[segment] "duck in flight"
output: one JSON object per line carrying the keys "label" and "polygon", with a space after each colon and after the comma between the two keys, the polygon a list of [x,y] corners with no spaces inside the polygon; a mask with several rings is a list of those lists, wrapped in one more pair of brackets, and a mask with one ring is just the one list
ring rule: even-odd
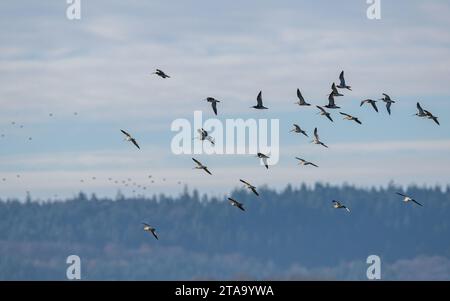
{"label": "duck in flight", "polygon": [[402,200],[406,203],[411,202],[415,203],[420,206],[424,206],[418,202],[414,199],[404,194],[397,192],[396,194],[401,196],[405,199]]}
{"label": "duck in flight", "polygon": [[378,101],[370,99],[365,99],[367,100],[363,100],[360,105],[361,106],[362,106],[366,103],[367,103],[371,104],[374,110],[378,113],[378,109],[376,105],[376,102]]}
{"label": "duck in flight", "polygon": [[269,109],[263,105],[262,96],[262,92],[261,90],[257,96],[257,105],[251,107],[251,108],[260,109]]}
{"label": "duck in flight", "polygon": [[359,124],[363,124],[362,123],[358,118],[346,113],[340,112],[339,113],[344,116],[346,116],[342,119],[347,120],[354,121]]}
{"label": "duck in flight", "polygon": [[339,202],[340,201],[333,200],[332,203],[333,203],[333,207],[336,209],[344,209],[348,212],[350,213],[350,209],[344,205]]}
{"label": "duck in flight", "polygon": [[337,87],[337,88],[342,89],[347,89],[351,91],[351,86],[346,85],[345,79],[344,76],[344,72],[343,70],[340,74],[339,79],[340,79],[340,83]]}
{"label": "duck in flight", "polygon": [[269,168],[268,165],[267,159],[271,158],[269,156],[259,152],[257,153],[257,157],[261,159],[263,161],[264,165],[266,168],[267,169]]}
{"label": "duck in flight", "polygon": [[383,94],[382,93],[383,97],[383,98],[379,99],[385,102],[386,104],[386,108],[389,115],[391,115],[391,107],[392,103],[394,103],[396,102],[392,100],[389,95],[388,95],[384,93]]}
{"label": "duck in flight", "polygon": [[333,93],[330,93],[328,99],[328,104],[323,107],[325,107],[331,109],[339,109],[340,107],[335,104],[334,96]]}
{"label": "duck in flight", "polygon": [[255,195],[259,196],[258,192],[256,191],[256,187],[251,184],[248,182],[244,180],[240,179],[240,183],[241,181],[246,187],[247,188],[252,191]]}
{"label": "duck in flight", "polygon": [[245,211],[245,210],[242,203],[241,203],[230,197],[228,199],[231,205],[236,207],[243,211]]}
{"label": "duck in flight", "polygon": [[206,100],[207,102],[211,103],[212,108],[215,115],[217,115],[217,103],[220,103],[220,101],[212,97],[207,97]]}
{"label": "duck in flight", "polygon": [[310,165],[315,167],[319,167],[317,165],[311,162],[310,162],[298,157],[295,158],[301,162],[297,163],[300,165],[306,166]]}
{"label": "duck in flight", "polygon": [[307,103],[303,97],[299,89],[297,89],[297,96],[299,99],[299,101],[294,104],[298,104],[300,106],[309,106],[312,104]]}
{"label": "duck in flight", "polygon": [[193,168],[196,169],[202,169],[210,175],[212,175],[210,171],[208,170],[207,166],[204,165],[199,161],[194,158],[191,159],[198,165]]}
{"label": "duck in flight", "polygon": [[333,121],[333,120],[330,115],[330,113],[326,111],[323,107],[319,106],[315,106],[320,110],[319,114],[323,116],[326,116],[332,123]]}
{"label": "duck in flight", "polygon": [[120,131],[125,135],[125,140],[128,141],[132,142],[139,150],[140,148],[137,142],[130,134],[123,130]]}
{"label": "duck in flight", "polygon": [[158,237],[156,233],[156,229],[145,223],[143,223],[144,227],[143,226],[143,230],[149,232],[158,240]]}
{"label": "duck in flight", "polygon": [[310,141],[315,144],[324,146],[324,147],[328,148],[328,146],[324,144],[324,143],[320,141],[317,128],[315,128],[314,131],[314,137],[313,141]]}
{"label": "duck in flight", "polygon": [[335,84],[334,81],[331,87],[332,91],[331,94],[336,97],[343,96],[344,96],[343,94],[339,93],[338,89],[337,89]]}
{"label": "duck in flight", "polygon": [[301,129],[299,125],[295,124],[293,124],[293,128],[294,127],[290,132],[293,132],[302,134],[307,137],[308,137],[307,133],[303,130]]}
{"label": "duck in flight", "polygon": [[156,69],[156,71],[152,73],[155,74],[165,79],[166,78],[170,78],[170,76],[165,73],[161,70],[160,69]]}

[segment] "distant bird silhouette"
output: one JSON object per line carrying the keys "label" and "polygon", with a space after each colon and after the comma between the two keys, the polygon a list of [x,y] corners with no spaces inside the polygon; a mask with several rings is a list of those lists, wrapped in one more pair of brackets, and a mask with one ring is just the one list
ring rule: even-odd
{"label": "distant bird silhouette", "polygon": [[344,205],[339,202],[340,201],[333,200],[332,203],[333,203],[333,207],[337,209],[343,209],[348,210],[346,211],[350,213],[350,209]]}
{"label": "distant bird silhouette", "polygon": [[145,223],[141,223],[145,226],[143,227],[144,231],[150,232],[158,241],[158,237],[156,233],[156,229],[149,225]]}
{"label": "distant bird silhouette", "polygon": [[160,69],[156,69],[156,71],[152,74],[155,74],[165,79],[166,78],[170,78],[170,76],[165,73],[161,70]]}
{"label": "distant bird silhouette", "polygon": [[323,142],[321,142],[319,137],[317,128],[315,128],[314,131],[314,137],[313,141],[310,141],[315,144],[324,146],[324,147],[328,148],[327,144],[326,146]]}
{"label": "distant bird silhouette", "polygon": [[331,87],[332,91],[331,94],[336,97],[343,96],[344,96],[344,95],[340,93],[336,87],[335,83],[333,82],[332,86]]}
{"label": "distant bird silhouette", "polygon": [[195,166],[194,169],[202,169],[209,174],[212,175],[210,171],[208,170],[207,166],[204,165],[199,161],[194,158],[191,159],[197,164],[196,168]]}
{"label": "distant bird silhouette", "polygon": [[332,122],[333,122],[333,120],[330,115],[330,113],[325,110],[325,109],[320,106],[315,106],[322,112],[319,112],[320,115],[325,116]]}
{"label": "distant bird silhouette", "polygon": [[391,107],[392,103],[394,103],[396,102],[392,100],[389,95],[388,95],[384,93],[383,94],[382,93],[383,97],[383,98],[379,99],[385,102],[386,104],[386,108],[388,112],[389,115],[391,115]]}
{"label": "distant bird silhouette", "polygon": [[339,109],[340,107],[335,104],[334,96],[333,93],[330,93],[328,99],[328,104],[323,107],[325,107],[331,109]]}
{"label": "distant bird silhouette", "polygon": [[425,114],[426,114],[426,118],[429,119],[433,120],[436,124],[440,125],[439,120],[438,122],[438,117],[435,116],[430,112],[426,110],[424,110]]}
{"label": "distant bird silhouette", "polygon": [[209,135],[207,131],[202,128],[200,129],[198,129],[197,132],[198,132],[200,136],[197,138],[202,141],[208,140],[212,145],[215,145],[215,142],[213,138]]}
{"label": "distant bird silhouette", "polygon": [[310,162],[298,157],[295,158],[300,161],[299,164],[300,165],[306,166],[310,165],[316,167],[320,167],[315,164],[311,162]]}
{"label": "distant bird silhouette", "polygon": [[415,203],[420,206],[424,206],[418,202],[414,199],[404,194],[397,192],[395,193],[403,197],[404,199],[402,200],[406,203],[411,202]]}
{"label": "distant bird silhouette", "polygon": [[378,107],[377,109],[376,102],[378,101],[370,99],[365,99],[367,100],[363,100],[360,105],[361,106],[362,106],[366,103],[368,103],[372,105],[373,109],[377,112],[378,112]]}
{"label": "distant bird silhouette", "polygon": [[416,106],[418,111],[419,112],[415,114],[416,116],[421,117],[425,117],[427,116],[425,112],[422,108],[419,102],[417,102]]}
{"label": "distant bird silhouette", "polygon": [[290,132],[300,133],[306,136],[307,137],[308,137],[307,133],[303,130],[301,129],[299,125],[295,124],[293,124],[293,128],[294,127]]}
{"label": "distant bird silhouette", "polygon": [[343,119],[357,122],[358,124],[362,124],[360,120],[358,118],[346,113],[340,112],[339,112],[340,114],[346,116]]}
{"label": "distant bird silhouette", "polygon": [[260,91],[257,97],[257,105],[251,107],[251,108],[260,109],[269,109],[263,105],[262,96],[262,91]]}
{"label": "distant bird silhouette", "polygon": [[255,195],[259,196],[258,192],[256,191],[256,187],[251,184],[248,182],[244,180],[240,179],[240,182],[244,183],[247,188],[252,191]]}
{"label": "distant bird silhouette", "polygon": [[245,210],[242,203],[241,203],[230,197],[227,199],[229,200],[231,205],[236,207],[243,211],[245,211]]}
{"label": "distant bird silhouette", "polygon": [[345,79],[344,76],[344,72],[343,70],[340,74],[339,78],[340,80],[340,84],[336,87],[342,89],[347,89],[351,91],[351,86],[346,85]]}
{"label": "distant bird silhouette", "polygon": [[139,150],[140,148],[137,142],[130,134],[123,130],[120,131],[126,136],[125,139],[127,141],[129,141],[132,142]]}
{"label": "distant bird silhouette", "polygon": [[299,89],[297,89],[297,96],[299,99],[299,101],[294,104],[298,104],[300,106],[309,106],[312,104],[307,103],[303,97]]}
{"label": "distant bird silhouette", "polygon": [[257,157],[261,159],[263,161],[264,165],[266,168],[267,169],[269,168],[268,164],[267,159],[271,158],[270,157],[262,153],[258,152],[257,155]]}
{"label": "distant bird silhouette", "polygon": [[216,116],[217,114],[217,103],[220,103],[220,101],[212,97],[207,97],[206,101],[210,103],[211,103],[212,108],[214,113],[215,113]]}

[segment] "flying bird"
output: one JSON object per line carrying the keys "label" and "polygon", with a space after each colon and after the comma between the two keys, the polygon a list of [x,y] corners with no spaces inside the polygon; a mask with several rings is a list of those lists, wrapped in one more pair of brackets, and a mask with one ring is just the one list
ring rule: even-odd
{"label": "flying bird", "polygon": [[432,113],[426,110],[424,110],[424,111],[426,115],[425,117],[428,119],[432,119],[436,124],[440,125],[439,120],[438,122],[438,117],[433,115]]}
{"label": "flying bird", "polygon": [[191,159],[198,165],[193,168],[196,169],[202,169],[209,174],[212,175],[210,171],[208,170],[207,166],[204,165],[199,161],[194,158]]}
{"label": "flying bird", "polygon": [[425,112],[422,108],[419,102],[417,102],[416,108],[417,106],[418,113],[415,114],[416,116],[421,117],[425,117],[427,116]]}
{"label": "flying bird", "polygon": [[141,223],[144,225],[143,230],[148,232],[152,233],[152,234],[158,241],[158,237],[156,233],[156,229],[145,223]]}
{"label": "flying bird", "polygon": [[251,107],[251,108],[260,109],[269,109],[263,105],[262,96],[262,91],[260,91],[257,97],[257,105]]}
{"label": "flying bird", "polygon": [[325,116],[332,122],[333,122],[333,120],[330,115],[330,113],[326,111],[323,107],[319,106],[315,106],[322,112],[319,112],[320,115]]}
{"label": "flying bird", "polygon": [[347,89],[351,91],[351,86],[346,85],[345,79],[344,76],[344,72],[343,70],[340,74],[339,78],[340,80],[340,84],[336,87],[342,89]]}
{"label": "flying bird", "polygon": [[197,130],[197,132],[201,135],[197,138],[202,141],[208,140],[212,145],[215,145],[214,138],[213,138],[209,135],[207,131],[202,128]]}
{"label": "flying bird", "polygon": [[325,107],[331,109],[339,109],[340,107],[335,104],[334,96],[333,93],[330,93],[328,99],[328,104],[323,107]]}
{"label": "flying bird", "polygon": [[376,102],[378,101],[370,99],[365,99],[367,100],[363,100],[360,105],[361,106],[362,106],[366,103],[370,103],[376,112],[378,112],[378,107],[377,109]]}
{"label": "flying bird", "polygon": [[244,183],[244,185],[256,195],[259,196],[258,192],[256,191],[256,187],[244,180],[240,179],[240,182]]}
{"label": "flying bird", "polygon": [[237,201],[232,198],[229,197],[228,200],[229,200],[231,205],[236,207],[243,211],[245,211],[245,210],[242,203],[241,203]]}
{"label": "flying bird", "polygon": [[346,113],[340,112],[339,112],[340,114],[346,116],[342,119],[347,120],[354,121],[358,123],[358,124],[362,124],[360,120],[358,118]]}
{"label": "flying bird", "polygon": [[165,79],[166,78],[170,78],[170,76],[165,73],[161,70],[160,69],[156,69],[156,71],[152,73],[155,74]]}
{"label": "flying bird", "polygon": [[262,153],[258,152],[257,155],[258,158],[262,159],[263,162],[265,167],[266,167],[267,170],[269,168],[268,165],[267,159],[271,158],[270,157]]}
{"label": "flying bird", "polygon": [[217,114],[217,103],[220,103],[220,101],[212,97],[207,97],[206,100],[207,102],[211,103],[212,108],[215,114],[216,116]]}
{"label": "flying bird", "polygon": [[300,165],[306,166],[309,165],[316,167],[320,167],[315,164],[311,162],[310,162],[298,157],[295,158],[300,161],[299,164]]}
{"label": "flying bird", "polygon": [[333,200],[332,203],[333,203],[333,207],[337,209],[344,209],[348,211],[349,213],[350,211],[350,209],[344,205],[339,202],[340,201]]}
{"label": "flying bird", "polygon": [[290,132],[300,133],[306,136],[307,137],[308,137],[307,133],[303,130],[301,129],[299,125],[295,124],[293,124],[293,128],[294,127]]}
{"label": "flying bird", "polygon": [[328,146],[324,144],[324,143],[320,141],[317,128],[315,128],[314,131],[314,140],[312,141],[311,142],[315,144],[324,146],[324,147],[328,148]]}
{"label": "flying bird", "polygon": [[341,96],[345,96],[343,94],[339,93],[339,92],[336,87],[335,83],[333,82],[332,86],[331,87],[332,91],[331,93],[332,95],[337,97]]}
{"label": "flying bird", "polygon": [[398,192],[395,194],[397,194],[403,197],[404,199],[402,200],[406,203],[411,202],[415,203],[420,206],[424,206],[418,202],[414,199],[408,196]]}
{"label": "flying bird", "polygon": [[383,94],[382,93],[383,97],[383,98],[379,99],[385,102],[386,103],[386,107],[387,111],[389,114],[390,116],[391,114],[391,107],[392,103],[394,103],[396,102],[392,100],[389,95],[388,95],[384,93]]}
{"label": "flying bird", "polygon": [[132,142],[139,150],[140,148],[138,144],[135,139],[136,138],[133,138],[130,134],[123,130],[120,131],[126,136],[125,139],[127,141],[129,141]]}
{"label": "flying bird", "polygon": [[299,89],[297,89],[297,96],[299,99],[299,101],[294,104],[298,104],[300,106],[309,106],[312,104],[307,103],[303,97]]}

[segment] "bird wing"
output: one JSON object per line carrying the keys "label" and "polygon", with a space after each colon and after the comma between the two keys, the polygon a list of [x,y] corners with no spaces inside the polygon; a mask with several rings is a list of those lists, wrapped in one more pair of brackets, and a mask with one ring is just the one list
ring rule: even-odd
{"label": "bird wing", "polygon": [[120,131],[127,136],[130,137],[131,135],[125,131],[121,129]]}
{"label": "bird wing", "polygon": [[156,72],[160,73],[164,73],[162,70],[158,69],[156,69]]}
{"label": "bird wing", "polygon": [[318,168],[319,166],[311,162],[309,162],[311,165]]}
{"label": "bird wing", "polygon": [[212,145],[216,145],[215,144],[214,138],[210,136],[206,136],[206,138]]}
{"label": "bird wing", "polygon": [[256,191],[255,187],[251,187],[252,192],[256,195],[259,196],[258,192]]}
{"label": "bird wing", "polygon": [[395,193],[401,196],[406,197],[407,197],[407,196],[401,193],[397,192]]}
{"label": "bird wing", "polygon": [[334,98],[333,93],[330,93],[328,98],[329,104],[329,106],[335,106],[335,102]]}
{"label": "bird wing", "polygon": [[339,78],[340,80],[340,86],[344,87],[346,86],[344,76],[344,72],[343,70],[340,74]]}
{"label": "bird wing", "polygon": [[391,112],[391,108],[390,110],[391,106],[391,102],[387,102],[386,105],[387,110],[390,116]]}
{"label": "bird wing", "polygon": [[146,226],[151,227],[149,224],[142,222],[142,224]]}
{"label": "bird wing", "polygon": [[362,124],[362,122],[357,118],[355,118],[355,122],[359,123],[357,124]]}
{"label": "bird wing", "polygon": [[305,160],[301,158],[297,157],[295,157],[296,159],[300,161],[305,162]]}
{"label": "bird wing", "polygon": [[158,236],[157,236],[155,231],[151,231],[151,232],[156,239],[158,240]]}
{"label": "bird wing", "polygon": [[416,105],[419,112],[419,114],[422,114],[420,115],[424,114],[424,112],[419,102],[417,102],[417,105]]}
{"label": "bird wing", "polygon": [[343,208],[345,208],[350,214],[350,209],[348,207],[344,206]]}
{"label": "bird wing", "polygon": [[339,94],[338,93],[338,91],[334,82],[333,81],[332,88],[331,86],[333,93]]}
{"label": "bird wing", "polygon": [[370,102],[375,111],[378,112],[378,109],[375,102],[371,101],[373,102]]}
{"label": "bird wing", "polygon": [[263,157],[265,158],[262,158],[264,165],[266,168],[267,170],[268,168],[267,157]]}
{"label": "bird wing", "polygon": [[300,102],[300,103],[304,104],[305,102],[305,101],[299,89],[297,89],[297,97],[299,98]]}
{"label": "bird wing", "polygon": [[132,141],[131,142],[139,149],[140,149],[139,145],[138,144],[134,138],[130,140]]}
{"label": "bird wing", "polygon": [[326,117],[332,122],[334,122],[330,115],[331,114],[326,114]]}
{"label": "bird wing", "polygon": [[390,96],[384,93],[381,94],[385,97],[386,100],[391,100]]}
{"label": "bird wing", "polygon": [[423,205],[416,201],[417,200],[411,199],[412,201],[418,205],[423,207]]}
{"label": "bird wing", "polygon": [[301,131],[301,129],[299,125],[295,124],[293,124],[294,127],[296,131]]}
{"label": "bird wing", "polygon": [[316,106],[321,112],[326,113],[327,113],[324,108],[323,108],[320,106]]}
{"label": "bird wing", "polygon": [[352,116],[348,114],[341,112],[339,112],[340,114],[346,116],[350,118],[352,118]]}
{"label": "bird wing", "polygon": [[263,106],[262,97],[262,91],[260,91],[257,97],[257,105],[259,106]]}
{"label": "bird wing", "polygon": [[319,140],[319,137],[317,128],[315,128],[314,131],[314,135],[317,140]]}
{"label": "bird wing", "polygon": [[191,159],[197,164],[197,165],[202,166],[202,163],[194,158]]}
{"label": "bird wing", "polygon": [[365,100],[361,101],[361,102],[360,106],[364,105],[368,100]]}
{"label": "bird wing", "polygon": [[216,116],[217,114],[217,106],[216,102],[212,102],[211,105],[213,110],[215,114]]}
{"label": "bird wing", "polygon": [[213,174],[207,169],[209,168],[205,167],[202,169],[206,170],[204,171],[211,175]]}
{"label": "bird wing", "polygon": [[240,179],[240,183],[241,182],[249,186],[253,186],[252,185],[244,180]]}

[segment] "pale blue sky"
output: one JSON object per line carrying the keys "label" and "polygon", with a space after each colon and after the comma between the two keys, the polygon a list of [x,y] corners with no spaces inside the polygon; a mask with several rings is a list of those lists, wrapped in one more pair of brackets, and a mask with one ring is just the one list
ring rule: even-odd
{"label": "pale blue sky", "polygon": [[[17,1],[0,2],[0,136],[0,185],[1,197],[23,196],[26,190],[39,197],[72,195],[81,189],[105,195],[115,195],[118,186],[108,181],[108,177],[120,180],[131,178],[137,183],[148,186],[146,194],[154,192],[177,193],[183,189],[178,181],[208,193],[223,193],[237,187],[239,178],[245,178],[259,185],[282,187],[287,183],[322,181],[363,185],[385,185],[391,180],[401,184],[448,184],[450,171],[449,111],[450,107],[450,4],[446,1],[382,1],[382,19],[375,21],[366,19],[366,1],[221,1],[116,1],[82,0],[82,20],[70,21],[65,18],[66,1]],[[197,156],[210,167],[215,176],[208,176],[192,169],[191,156],[174,156],[170,150],[170,123],[177,118],[192,119],[194,110],[203,110],[204,119],[213,117],[209,106],[202,99],[209,95],[220,99],[219,118],[280,118],[281,161],[267,172],[250,156]],[[356,115],[364,122],[363,127],[344,121],[333,111],[334,125],[317,115],[315,109],[300,109],[294,105],[296,88],[300,88],[306,99],[314,104],[325,104],[331,83],[337,80],[342,68],[354,90],[337,99],[343,111]],[[358,104],[364,98],[379,98],[384,91],[397,101],[390,118],[381,104],[379,114]],[[293,122],[298,123],[310,133],[317,126],[323,139],[331,148],[325,150],[309,144],[309,139],[288,134]],[[440,118],[441,126],[412,116],[417,100]],[[122,140],[120,128],[128,129],[143,146],[140,152]],[[259,90],[263,90],[264,99],[270,110],[261,113],[250,109]],[[320,165],[319,170],[296,166],[294,156],[301,156]],[[158,66],[174,77],[169,80],[161,80],[149,74]],[[153,175],[155,183],[149,183],[148,175]]]}

